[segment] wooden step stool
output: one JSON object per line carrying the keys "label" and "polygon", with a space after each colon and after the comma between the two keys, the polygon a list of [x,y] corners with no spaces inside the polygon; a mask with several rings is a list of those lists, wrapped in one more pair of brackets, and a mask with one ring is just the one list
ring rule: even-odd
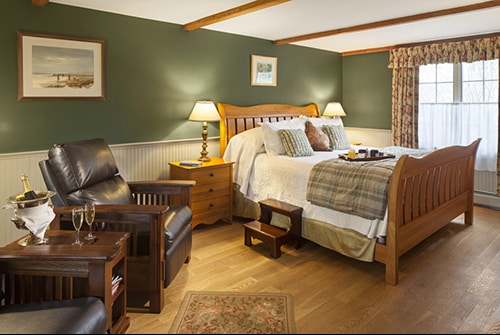
{"label": "wooden step stool", "polygon": [[[259,220],[249,222],[244,224],[244,237],[245,245],[252,246],[252,238],[256,238],[269,245],[270,249],[270,254],[272,258],[279,258],[281,255],[281,245],[291,241],[296,241],[296,249],[301,248],[303,242],[302,237],[302,208],[274,199],[267,199],[259,202],[261,213]],[[291,227],[287,230],[276,227],[270,224],[272,216],[272,212],[277,212],[290,218]]]}

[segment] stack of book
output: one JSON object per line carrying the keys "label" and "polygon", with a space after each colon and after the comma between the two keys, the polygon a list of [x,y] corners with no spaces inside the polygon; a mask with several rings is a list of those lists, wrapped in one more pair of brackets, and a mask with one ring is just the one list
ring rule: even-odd
{"label": "stack of book", "polygon": [[182,160],[184,161],[180,161],[179,165],[182,166],[186,166],[197,167],[202,165],[203,163],[203,162],[195,160]]}
{"label": "stack of book", "polygon": [[120,282],[124,279],[119,275],[114,275],[112,279],[112,295],[115,295],[120,285]]}

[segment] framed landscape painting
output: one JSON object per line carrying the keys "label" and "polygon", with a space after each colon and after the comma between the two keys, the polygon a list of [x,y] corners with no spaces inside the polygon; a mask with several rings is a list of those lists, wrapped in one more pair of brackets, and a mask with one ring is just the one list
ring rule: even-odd
{"label": "framed landscape painting", "polygon": [[63,36],[18,32],[17,36],[18,48],[18,100],[66,100],[70,99],[79,100],[105,100],[104,56],[104,40],[86,39]]}
{"label": "framed landscape painting", "polygon": [[251,58],[251,86],[277,86],[277,58],[264,56],[252,55]]}

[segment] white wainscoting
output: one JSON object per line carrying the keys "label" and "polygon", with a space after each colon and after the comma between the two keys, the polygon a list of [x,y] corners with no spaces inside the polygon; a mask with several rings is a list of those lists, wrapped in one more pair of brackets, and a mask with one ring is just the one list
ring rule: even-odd
{"label": "white wainscoting", "polygon": [[365,128],[361,128],[345,127],[346,133],[348,137],[351,142],[360,142],[363,146],[380,148],[383,147],[391,146],[392,144],[391,130],[375,129]]}

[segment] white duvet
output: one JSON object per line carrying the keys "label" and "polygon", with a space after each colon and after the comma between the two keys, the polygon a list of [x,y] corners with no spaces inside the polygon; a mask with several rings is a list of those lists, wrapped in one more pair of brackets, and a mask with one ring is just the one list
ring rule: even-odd
{"label": "white duvet", "polygon": [[274,198],[302,207],[304,217],[319,220],[340,227],[354,230],[370,238],[385,236],[387,224],[387,213],[384,220],[370,220],[321,207],[310,204],[306,199],[306,190],[309,173],[315,163],[320,161],[337,157],[339,153],[346,153],[347,150],[327,152],[315,152],[314,156],[302,157],[289,157],[285,155],[270,155],[265,152],[260,136],[260,128],[255,128],[249,131],[244,132],[232,138],[225,151],[223,159],[235,162],[233,180],[239,187],[245,197],[255,202],[268,198]]}
{"label": "white duvet", "polygon": [[[264,133],[260,126],[243,132],[231,138],[222,158],[226,160],[235,162],[233,173],[233,180],[239,187],[240,192],[247,198],[255,202],[269,198],[274,198],[303,208],[303,217],[318,220],[342,228],[354,230],[370,238],[385,237],[387,226],[387,210],[383,220],[376,219],[372,220],[314,205],[306,200],[306,191],[309,174],[314,164],[327,159],[338,158],[338,154],[346,154],[348,150],[336,150],[328,152],[315,151],[313,156],[301,157],[290,157],[286,155],[273,155],[266,153],[264,143]],[[394,154],[397,158],[404,154],[410,154],[414,156],[422,156],[430,151],[392,146],[380,149],[384,152]],[[365,148],[353,146],[354,149]]]}

